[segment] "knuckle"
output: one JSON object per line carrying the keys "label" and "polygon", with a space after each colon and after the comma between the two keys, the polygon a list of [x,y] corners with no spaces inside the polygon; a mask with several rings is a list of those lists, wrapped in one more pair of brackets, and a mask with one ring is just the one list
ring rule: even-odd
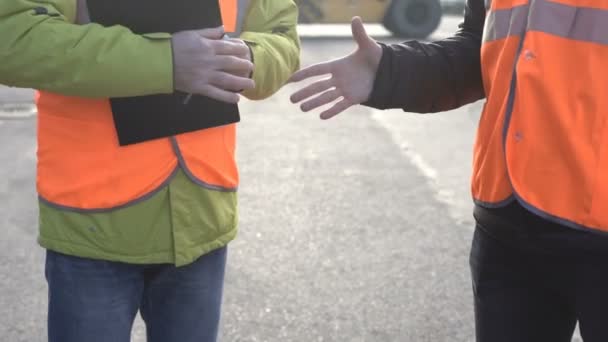
{"label": "knuckle", "polygon": [[231,62],[230,56],[222,56],[218,58],[218,63],[221,68],[229,68],[232,64],[232,60]]}
{"label": "knuckle", "polygon": [[234,61],[233,56],[232,56],[227,55],[222,57],[223,63],[224,65],[229,66],[233,65],[234,63]]}
{"label": "knuckle", "polygon": [[207,39],[203,39],[203,44],[202,49],[203,49],[205,53],[214,54],[215,54],[216,50],[216,47],[213,41]]}
{"label": "knuckle", "polygon": [[215,84],[222,87],[226,84],[227,80],[226,79],[226,75],[222,73],[221,73],[214,77],[213,82]]}
{"label": "knuckle", "polygon": [[229,59],[231,64],[235,66],[239,66],[242,65],[242,60],[235,56],[230,56]]}
{"label": "knuckle", "polygon": [[240,62],[238,58],[231,56],[228,61],[227,64],[227,66],[233,69],[240,69],[242,68],[242,64]]}
{"label": "knuckle", "polygon": [[245,45],[238,45],[236,48],[237,52],[241,54],[247,54],[249,52],[249,48]]}

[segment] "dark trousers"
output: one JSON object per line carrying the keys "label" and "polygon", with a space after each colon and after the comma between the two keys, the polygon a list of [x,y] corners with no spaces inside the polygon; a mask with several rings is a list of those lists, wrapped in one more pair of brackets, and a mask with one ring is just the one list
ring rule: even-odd
{"label": "dark trousers", "polygon": [[478,218],[470,257],[475,303],[476,333],[478,342],[570,342],[578,320],[584,342],[608,342],[608,236],[581,231],[555,224],[522,212],[511,216],[507,223],[503,218],[489,220],[487,215]]}
{"label": "dark trousers", "polygon": [[74,257],[47,251],[46,274],[49,287],[48,333],[50,342],[131,342],[131,331],[135,316],[139,310],[147,328],[147,342],[215,342],[218,334],[226,258],[226,247],[203,256],[190,265],[178,268],[172,265],[135,265]]}

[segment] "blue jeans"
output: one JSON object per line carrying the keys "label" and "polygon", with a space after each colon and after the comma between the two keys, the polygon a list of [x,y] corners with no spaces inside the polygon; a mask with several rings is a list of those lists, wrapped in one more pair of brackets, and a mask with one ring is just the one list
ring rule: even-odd
{"label": "blue jeans", "polygon": [[136,265],[80,258],[47,251],[46,266],[46,276],[49,288],[48,333],[50,342],[129,342],[134,319],[139,310],[146,324],[148,342],[213,342],[217,340],[227,251],[225,247],[207,254],[188,266],[178,268],[172,265]]}

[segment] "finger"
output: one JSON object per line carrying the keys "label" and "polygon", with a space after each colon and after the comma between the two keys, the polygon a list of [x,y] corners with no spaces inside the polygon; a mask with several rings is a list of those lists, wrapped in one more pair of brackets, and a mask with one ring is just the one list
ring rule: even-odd
{"label": "finger", "polygon": [[219,55],[247,56],[249,52],[248,46],[243,43],[238,43],[230,41],[224,40],[219,40],[214,42],[213,40],[212,45],[216,54]]}
{"label": "finger", "polygon": [[254,64],[250,61],[244,58],[232,56],[221,56],[218,62],[218,66],[220,70],[227,71],[236,71],[249,72],[253,72],[254,68]]}
{"label": "finger", "polygon": [[240,97],[237,93],[218,88],[210,85],[206,85],[200,94],[223,102],[236,104],[240,101]]}
{"label": "finger", "polygon": [[237,38],[227,37],[229,38],[224,39],[224,41],[226,41],[241,44],[241,45],[246,44],[243,39]]}
{"label": "finger", "polygon": [[328,79],[321,80],[309,85],[293,94],[290,99],[293,103],[297,103],[310,97],[325,91],[333,87],[333,82],[332,78],[326,78]]}
{"label": "finger", "polygon": [[336,89],[332,89],[302,104],[301,107],[302,111],[308,112],[322,106],[332,102],[341,97],[340,92]]}
{"label": "finger", "polygon": [[367,33],[362,21],[361,17],[353,17],[351,24],[351,28],[353,37],[357,44],[361,48],[365,48],[371,45],[375,44],[375,42]]}
{"label": "finger", "polygon": [[234,75],[229,73],[223,72],[219,72],[212,80],[211,84],[216,87],[229,91],[239,92],[242,91],[255,88],[255,83],[252,79],[244,77]]}
{"label": "finger", "polygon": [[220,39],[224,36],[225,32],[223,25],[219,27],[194,31],[203,38],[218,40],[216,39]]}
{"label": "finger", "polygon": [[239,54],[239,56],[249,58],[247,59],[251,59],[251,57],[250,56],[252,52],[250,46],[246,42],[241,39],[235,38],[230,38],[229,41],[238,45],[244,47],[244,49],[242,49],[242,53]]}
{"label": "finger", "polygon": [[311,77],[319,76],[331,73],[331,67],[330,62],[324,62],[326,63],[321,63],[310,66],[301,70],[297,72],[289,79],[289,83],[299,82],[303,80],[307,79]]}
{"label": "finger", "polygon": [[352,104],[347,100],[346,99],[342,99],[342,100],[338,102],[330,108],[322,113],[321,114],[321,119],[326,120],[330,119],[346,110],[352,106]]}

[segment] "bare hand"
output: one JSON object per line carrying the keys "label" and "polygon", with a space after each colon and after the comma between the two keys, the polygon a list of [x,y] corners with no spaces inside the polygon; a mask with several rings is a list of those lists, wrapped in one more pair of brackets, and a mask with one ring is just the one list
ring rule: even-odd
{"label": "bare hand", "polygon": [[[237,56],[237,57],[253,62],[253,58],[251,54],[251,51],[248,45],[243,40],[239,39],[231,38],[229,41],[240,46],[244,47],[245,48],[240,50],[242,50],[242,54]],[[235,73],[235,75],[244,77],[251,78],[252,74],[252,71],[239,71]]]}
{"label": "bare hand", "polygon": [[219,28],[191,31],[185,31],[174,34],[172,38],[174,59],[174,69],[175,89],[187,93],[203,95],[222,101],[230,103],[237,103],[240,99],[238,91],[255,88],[254,81],[245,75],[249,75],[253,70],[253,63],[245,57],[249,54],[249,49],[245,44],[241,44],[232,40],[223,40],[224,32],[223,28]]}
{"label": "bare hand", "polygon": [[347,56],[331,61],[318,64],[300,70],[291,77],[290,82],[298,82],[313,77],[330,74],[330,77],[315,82],[294,93],[291,97],[292,103],[298,103],[305,100],[301,105],[302,111],[307,112],[332,102],[338,100],[333,106],[321,114],[322,120],[330,119],[354,105],[360,104],[368,100],[372,92],[376,74],[382,55],[382,47],[367,35],[360,17],[355,17],[352,21],[352,29],[353,37],[358,46],[357,50]]}

